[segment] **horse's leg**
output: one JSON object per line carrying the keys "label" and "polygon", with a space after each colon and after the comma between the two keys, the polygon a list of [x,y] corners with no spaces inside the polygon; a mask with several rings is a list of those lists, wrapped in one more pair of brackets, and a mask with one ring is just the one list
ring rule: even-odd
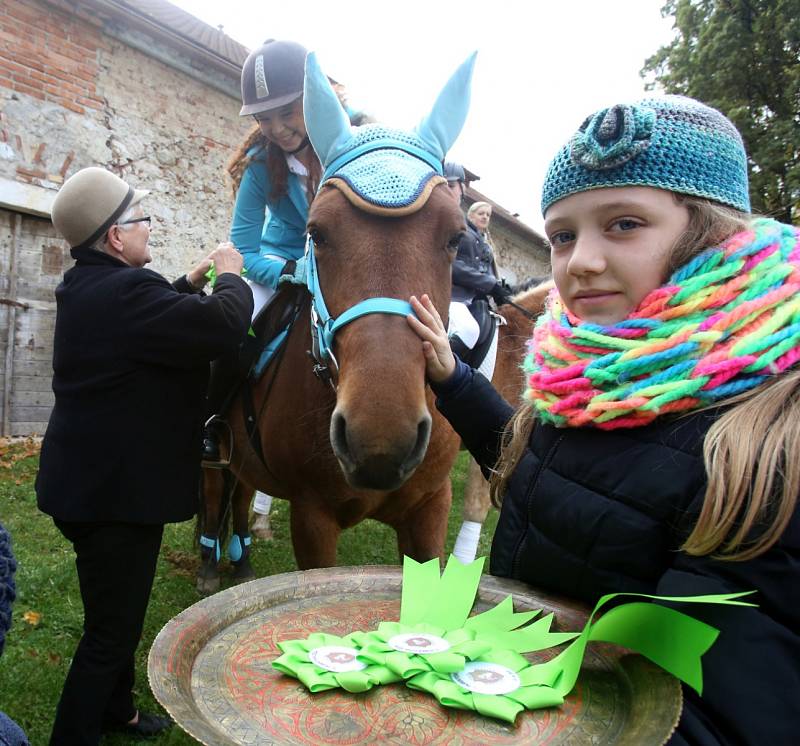
{"label": "horse's leg", "polygon": [[446,479],[442,487],[433,493],[429,499],[422,502],[404,516],[403,521],[395,526],[401,563],[404,555],[421,562],[436,558],[443,559],[448,519],[452,501],[452,493],[450,480]]}
{"label": "horse's leg", "polygon": [[341,528],[334,515],[315,503],[305,504],[296,500],[291,503],[290,514],[290,525],[293,548],[298,568],[302,570],[323,567],[333,567],[336,563],[336,550]]}
{"label": "horse's leg", "polygon": [[233,526],[230,540],[228,546],[228,556],[234,568],[233,577],[235,583],[240,583],[256,578],[249,559],[251,539],[248,528],[250,498],[253,490],[238,481],[231,495],[231,505],[233,521]]}
{"label": "horse's leg", "polygon": [[464,489],[463,516],[463,521],[452,553],[464,563],[472,562],[476,557],[481,529],[490,508],[489,486],[475,460],[470,457],[467,478]]}
{"label": "horse's leg", "polygon": [[257,490],[253,503],[252,518],[250,531],[253,537],[264,540],[271,540],[273,537],[270,521],[270,510],[273,497]]}
{"label": "horse's leg", "polygon": [[200,488],[202,493],[201,506],[202,514],[198,516],[200,531],[199,540],[200,546],[201,564],[198,570],[196,585],[198,592],[205,594],[215,593],[219,589],[220,581],[218,566],[220,555],[219,529],[225,490],[224,475],[222,470],[214,469],[203,469]]}

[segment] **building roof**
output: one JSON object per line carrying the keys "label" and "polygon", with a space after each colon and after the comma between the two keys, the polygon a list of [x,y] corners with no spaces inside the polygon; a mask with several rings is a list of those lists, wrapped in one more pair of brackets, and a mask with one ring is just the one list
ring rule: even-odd
{"label": "building roof", "polygon": [[116,12],[132,20],[145,24],[154,30],[164,33],[192,48],[203,56],[211,59],[224,69],[238,76],[249,49],[230,37],[221,30],[210,25],[165,0],[94,0],[95,4]]}
{"label": "building roof", "polygon": [[[144,23],[187,45],[203,56],[214,61],[227,72],[233,73],[238,78],[243,63],[249,53],[249,49],[230,37],[221,30],[210,25],[165,0],[93,0],[97,4]],[[513,231],[542,247],[548,246],[543,237],[503,207],[469,185],[465,194],[466,202],[485,201],[492,205],[493,216],[508,224]],[[481,178],[465,167],[468,184]]]}
{"label": "building roof", "polygon": [[117,0],[119,5],[124,5],[132,11],[150,17],[161,25],[209,50],[241,67],[249,52],[246,47],[225,34],[221,29],[213,27],[165,0]]}

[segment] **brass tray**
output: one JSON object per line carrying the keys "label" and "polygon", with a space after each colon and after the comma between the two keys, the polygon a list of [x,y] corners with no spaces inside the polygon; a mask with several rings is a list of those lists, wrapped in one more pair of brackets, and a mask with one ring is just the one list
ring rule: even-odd
{"label": "brass tray", "polygon": [[[610,645],[590,644],[577,685],[561,707],[520,713],[514,726],[472,713],[442,707],[430,696],[395,683],[357,696],[336,690],[311,695],[299,682],[272,669],[270,664],[279,654],[277,640],[303,638],[316,630],[338,635],[375,628],[380,621],[398,619],[402,573],[400,567],[368,566],[335,568],[280,574],[235,586],[196,603],[168,622],[158,635],[149,654],[148,673],[153,693],[184,731],[208,746],[223,744],[265,745],[270,744],[445,744],[449,746],[503,744],[664,744],[672,733],[680,716],[683,701],[678,681],[642,657]],[[536,594],[523,584],[486,576],[481,581],[476,608],[482,612],[513,593],[516,610],[539,609],[556,614],[555,630],[581,630],[589,610],[553,596]],[[556,653],[552,650],[529,655],[532,661],[544,661]]]}

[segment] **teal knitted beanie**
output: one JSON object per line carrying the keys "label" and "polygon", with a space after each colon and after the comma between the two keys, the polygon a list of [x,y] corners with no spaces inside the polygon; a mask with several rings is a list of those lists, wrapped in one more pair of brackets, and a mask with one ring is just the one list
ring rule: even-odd
{"label": "teal knitted beanie", "polygon": [[647,186],[710,199],[746,212],[750,211],[746,154],[741,136],[733,124],[718,111],[690,98],[678,96],[665,96],[660,98],[649,98],[630,105],[617,105],[599,111],[587,118],[570,140],[558,153],[548,168],[543,189],[541,207],[543,215],[554,202],[572,194],[602,187]]}

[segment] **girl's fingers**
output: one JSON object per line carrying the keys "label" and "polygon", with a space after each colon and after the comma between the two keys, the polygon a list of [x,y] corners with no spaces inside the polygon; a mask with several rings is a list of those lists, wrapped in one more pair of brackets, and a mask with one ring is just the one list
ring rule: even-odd
{"label": "girl's fingers", "polygon": [[420,300],[415,296],[411,296],[411,304],[421,321],[430,328],[436,330],[444,330],[444,326],[438,313],[429,296],[423,295]]}

